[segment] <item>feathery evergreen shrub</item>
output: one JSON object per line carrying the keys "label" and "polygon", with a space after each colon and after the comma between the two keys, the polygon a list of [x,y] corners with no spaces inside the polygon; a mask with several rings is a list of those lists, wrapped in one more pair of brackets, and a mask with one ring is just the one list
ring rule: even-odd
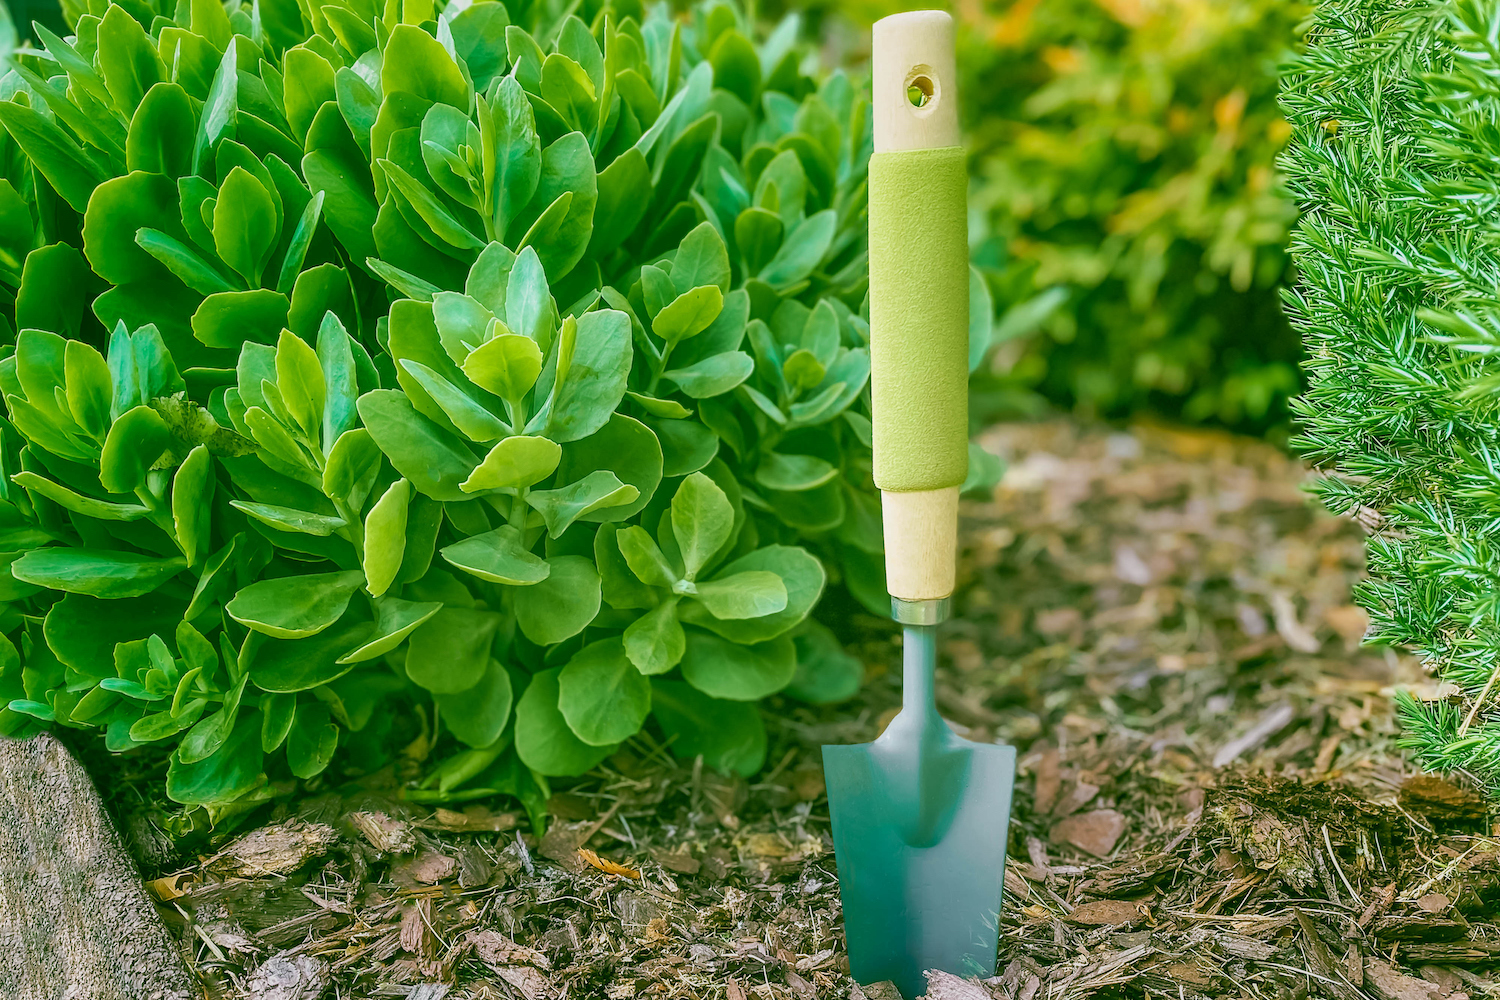
{"label": "feathery evergreen shrub", "polygon": [[1368,549],[1370,577],[1356,595],[1372,617],[1367,640],[1413,647],[1453,693],[1435,702],[1398,694],[1405,744],[1427,768],[1468,770],[1494,790],[1500,786],[1500,556],[1494,536],[1500,491],[1500,298],[1500,258],[1492,235],[1500,218],[1500,183],[1493,168],[1500,150],[1500,5],[1494,1],[1331,0],[1318,7],[1306,53],[1291,66],[1281,98],[1296,131],[1284,163],[1304,214],[1291,243],[1299,280],[1286,299],[1293,322],[1306,339],[1308,390],[1296,406],[1303,427],[1294,444],[1330,474],[1315,486],[1322,501],[1334,512],[1355,512],[1374,528]]}
{"label": "feathery evergreen shrub", "polygon": [[339,0],[335,3],[93,0],[68,12],[76,33],[18,53],[0,84],[0,276],[19,335],[0,372],[6,402],[0,506],[5,561],[0,729],[17,733],[42,724],[103,727],[110,749],[173,745],[168,794],[217,814],[265,799],[281,779],[321,774],[341,744],[366,771],[385,759],[400,705],[416,705],[426,734],[451,752],[413,795],[440,799],[509,792],[538,812],[551,776],[583,773],[651,720],[677,753],[749,775],[762,765],[767,738],[755,702],[777,692],[824,703],[853,695],[862,669],[809,614],[833,573],[870,604],[884,603],[878,501],[870,483],[864,198],[869,104],[842,71],[815,77],[792,17],[761,41],[732,5],[702,4],[681,19],[622,0],[561,14],[530,3]]}

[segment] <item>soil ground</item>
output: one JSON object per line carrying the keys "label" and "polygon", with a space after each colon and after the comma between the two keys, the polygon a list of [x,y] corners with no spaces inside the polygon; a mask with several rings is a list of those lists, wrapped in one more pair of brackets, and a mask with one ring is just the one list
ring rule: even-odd
{"label": "soil ground", "polygon": [[[1393,685],[1441,696],[1408,654],[1359,646],[1366,620],[1349,595],[1363,568],[1362,528],[1314,509],[1301,489],[1307,470],[1263,442],[1141,424],[1126,431],[1062,422],[996,427],[983,441],[1011,464],[992,501],[966,503],[956,619],[944,627],[937,689],[941,711],[969,739],[1012,743],[1020,752],[997,977],[982,983],[937,976],[931,998],[1058,1000],[1097,996],[1438,1000],[1500,995],[1500,829],[1484,801],[1459,778],[1418,777],[1400,755],[1388,696]],[[872,739],[899,705],[899,638],[890,624],[864,614],[842,624],[868,674],[858,702],[824,709],[769,703],[773,766],[749,785],[679,761],[642,738],[554,798],[555,824],[539,841],[505,802],[438,811],[404,802],[390,773],[286,803],[181,866],[158,854],[150,887],[211,997],[555,1000],[559,998],[878,998],[895,994],[848,979],[818,745]],[[116,801],[139,845],[150,848],[150,814]]]}

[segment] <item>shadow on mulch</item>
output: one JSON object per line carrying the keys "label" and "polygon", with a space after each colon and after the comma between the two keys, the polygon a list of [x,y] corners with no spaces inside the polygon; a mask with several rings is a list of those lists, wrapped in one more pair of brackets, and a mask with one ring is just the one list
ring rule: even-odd
{"label": "shadow on mulch", "polygon": [[[1390,688],[1440,695],[1408,655],[1358,646],[1366,621],[1348,596],[1364,565],[1361,528],[1307,506],[1302,467],[1267,445],[1212,433],[1140,425],[1127,432],[1058,422],[995,428],[982,441],[1011,464],[992,501],[966,503],[958,619],[944,628],[938,690],[941,711],[969,738],[1014,743],[1021,752],[997,977],[982,983],[935,976],[932,1000],[1042,1000],[1126,996],[1444,1000],[1500,994],[1500,832],[1485,802],[1461,782],[1414,775],[1395,748]],[[436,811],[404,802],[391,771],[277,803],[268,823],[149,883],[210,996],[447,998],[880,998],[848,979],[817,745],[871,739],[899,704],[899,638],[871,616],[845,624],[868,675],[858,702],[825,710],[770,702],[774,766],[752,783],[717,776],[639,738],[553,799],[554,826],[538,841],[505,802]],[[114,799],[141,853],[162,865],[173,847],[156,834],[149,803],[129,801],[122,781]]]}

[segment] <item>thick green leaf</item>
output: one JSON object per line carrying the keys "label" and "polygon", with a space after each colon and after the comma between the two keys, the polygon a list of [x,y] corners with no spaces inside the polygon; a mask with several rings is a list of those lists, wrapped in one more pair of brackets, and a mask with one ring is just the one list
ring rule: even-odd
{"label": "thick green leaf", "polygon": [[153,228],[140,228],[135,235],[135,242],[192,290],[204,295],[232,291],[234,287],[220,271],[185,243],[167,234]]}
{"label": "thick green leaf", "polygon": [[827,577],[822,564],[803,548],[771,544],[735,560],[720,569],[716,578],[723,578],[747,571],[767,571],[780,577],[786,589],[788,603],[782,611],[764,617],[738,620],[719,620],[696,602],[686,602],[679,611],[684,622],[703,627],[735,643],[756,643],[781,635],[804,620],[821,595]]}
{"label": "thick green leaf", "polygon": [[287,322],[290,306],[290,300],[282,293],[269,289],[252,289],[245,291],[217,292],[204,299],[192,316],[191,324],[194,337],[210,347],[240,349],[245,342],[273,343]]}
{"label": "thick green leaf", "polygon": [[697,287],[680,294],[657,313],[653,320],[653,331],[670,345],[697,335],[709,327],[722,311],[724,300],[722,291],[715,285]]}
{"label": "thick green leaf", "polygon": [[755,361],[750,355],[740,351],[731,351],[711,356],[690,366],[665,372],[664,377],[677,385],[684,394],[695,399],[710,398],[730,391],[745,381],[755,370]]}
{"label": "thick green leaf", "polygon": [[185,763],[175,753],[168,768],[166,790],[169,798],[182,804],[214,806],[229,803],[255,788],[264,780],[262,751],[260,745],[261,720],[252,712],[238,720],[229,737],[211,756],[193,763]]}
{"label": "thick green leaf", "polygon": [[363,569],[367,589],[375,597],[382,596],[395,580],[404,559],[411,486],[404,478],[392,484],[371,509],[365,523]]}
{"label": "thick green leaf", "polygon": [[405,671],[413,682],[431,692],[449,694],[467,690],[480,682],[490,661],[492,643],[501,619],[497,613],[450,605],[444,608],[410,635]]}
{"label": "thick green leaf", "polygon": [[495,232],[505,234],[535,194],[541,176],[542,150],[536,131],[532,107],[515,75],[511,74],[502,79],[492,104],[479,101],[479,121],[483,139],[483,171]]}
{"label": "thick green leaf", "polygon": [[149,406],[138,406],[120,416],[111,427],[101,454],[99,477],[104,488],[114,493],[131,493],[144,482],[147,471],[161,456],[172,440],[171,431],[158,413]]}
{"label": "thick green leaf", "polygon": [[734,511],[723,490],[708,477],[698,471],[684,478],[671,503],[671,526],[684,566],[684,579],[694,580],[699,572],[728,539],[734,527]]}
{"label": "thick green leaf", "polygon": [[417,382],[455,427],[473,442],[487,442],[502,437],[509,430],[503,422],[458,386],[450,382],[431,368],[413,359],[403,359],[400,366]]}
{"label": "thick green leaf", "polygon": [[101,76],[118,112],[128,119],[134,113],[149,89],[165,78],[166,72],[151,40],[140,23],[121,6],[111,4],[97,25],[98,63]]}
{"label": "thick green leaf", "polygon": [[262,690],[279,693],[291,693],[313,689],[337,679],[353,669],[353,663],[340,662],[344,654],[369,642],[374,626],[366,621],[327,629],[309,638],[291,640],[267,639],[261,641],[253,656],[249,669],[250,680]]}
{"label": "thick green leaf", "polygon": [[214,486],[211,457],[206,446],[200,443],[192,449],[175,474],[172,485],[171,504],[174,531],[179,545],[190,565],[198,565],[202,557],[207,555],[210,539],[211,515]]}
{"label": "thick green leaf", "polygon": [[319,441],[326,393],[321,362],[315,350],[301,338],[287,330],[281,330],[275,355],[276,385],[286,412],[300,429],[304,438]]}
{"label": "thick green leaf", "polygon": [[[595,161],[583,134],[575,131],[564,135],[543,150],[540,176],[531,202],[511,227],[512,236],[522,235],[516,230],[526,227],[517,246],[534,247],[549,279],[555,281],[568,274],[583,256],[592,235],[594,210],[597,202],[597,179]],[[543,223],[543,214],[565,196],[570,196],[561,214]]]}
{"label": "thick green leaf", "polygon": [[298,778],[309,779],[319,774],[328,766],[338,745],[339,728],[331,722],[329,707],[320,703],[312,702],[303,704],[297,713],[292,727],[287,736],[287,758],[289,770]]}
{"label": "thick green leaf", "polygon": [[581,632],[598,614],[601,604],[600,578],[591,559],[573,555],[563,555],[547,559],[551,572],[539,583],[516,590],[513,594],[518,625],[527,638],[539,645],[547,646],[561,642]]}
{"label": "thick green leaf", "polygon": [[334,67],[320,54],[304,45],[299,45],[285,51],[282,62],[284,105],[287,120],[298,140],[304,140],[319,108],[328,101],[336,100],[337,96],[334,79]]}
{"label": "thick green leaf", "polygon": [[812,704],[833,704],[846,701],[857,694],[864,676],[864,666],[860,660],[844,651],[837,639],[827,627],[810,619],[794,635],[798,665],[795,677],[785,690],[790,696]]}
{"label": "thick green leaf", "polygon": [[215,248],[220,258],[253,287],[259,285],[261,274],[275,245],[280,226],[279,211],[266,187],[244,168],[235,166],[221,185],[214,209],[212,228]]}
{"label": "thick green leaf", "polygon": [[225,696],[221,708],[194,725],[183,740],[176,756],[182,763],[191,764],[211,756],[226,742],[234,729],[244,691],[248,681],[247,676],[241,676]]}
{"label": "thick green leaf", "polygon": [[178,193],[175,181],[163,174],[137,171],[105,180],[93,189],[84,214],[83,233],[84,251],[94,272],[111,283],[121,285],[133,282],[165,282],[171,280],[166,269],[150,254],[136,244],[136,233],[142,228],[155,228],[170,232],[178,216]]}
{"label": "thick green leaf", "polygon": [[579,776],[594,767],[613,751],[613,746],[595,747],[581,741],[568,725],[558,706],[560,668],[553,668],[534,674],[517,706],[515,733],[516,749],[522,762],[541,774],[555,776]]}
{"label": "thick green leaf", "polygon": [[796,655],[793,640],[786,635],[753,645],[746,645],[691,628],[686,635],[686,649],[681,666],[683,678],[695,688],[711,697],[737,701],[756,701],[780,690],[790,683],[796,672]]}
{"label": "thick green leaf", "polygon": [[489,747],[499,739],[509,718],[513,700],[513,690],[508,672],[500,662],[492,658],[479,682],[474,687],[455,693],[434,695],[443,723],[460,741],[472,747]]}
{"label": "thick green leaf", "polygon": [[774,287],[787,288],[809,276],[821,261],[831,245],[837,228],[837,220],[833,210],[826,210],[808,217],[792,229],[773,258],[760,272],[759,279]]}
{"label": "thick green leaf", "polygon": [[546,424],[546,436],[560,442],[575,441],[595,433],[609,420],[624,394],[632,360],[630,320],[625,313],[615,310],[598,310],[578,317],[574,344],[566,363],[559,357],[555,385]]}
{"label": "thick green leaf", "polygon": [[365,428],[355,428],[342,433],[334,443],[324,468],[322,490],[329,498],[347,502],[353,509],[361,508],[380,468],[381,452]]}
{"label": "thick green leaf", "polygon": [[630,569],[621,553],[617,540],[618,525],[606,523],[599,528],[594,538],[594,551],[596,567],[601,576],[602,598],[610,607],[618,609],[649,609],[657,604],[657,593],[640,581]]}
{"label": "thick green leaf", "polygon": [[748,779],[764,766],[768,738],[758,710],[754,704],[713,698],[682,682],[657,679],[652,682],[652,712],[677,757],[688,761],[702,755],[706,764],[720,771],[736,773]]}
{"label": "thick green leaf", "polygon": [[102,520],[131,521],[138,520],[149,513],[149,509],[139,504],[121,503],[101,500],[79,494],[62,485],[33,472],[16,473],[11,479],[16,484],[32,492],[49,499],[66,509],[85,516]]}
{"label": "thick green leaf", "polygon": [[484,343],[467,355],[463,362],[464,373],[476,385],[514,404],[521,400],[536,381],[542,369],[542,353],[536,342],[529,337],[516,334],[501,333]]}
{"label": "thick green leaf", "polygon": [[623,637],[624,649],[630,661],[643,675],[664,674],[679,663],[685,651],[685,634],[676,614],[676,600],[668,600],[643,615],[626,628]]}
{"label": "thick green leaf", "polygon": [[498,442],[466,481],[460,487],[469,492],[495,489],[529,487],[546,478],[556,469],[561,456],[561,449],[555,442],[543,437],[513,436]]}
{"label": "thick green leaf", "polygon": [[553,490],[534,490],[527,494],[525,501],[540,513],[547,525],[550,537],[557,538],[583,515],[633,503],[640,496],[636,486],[622,483],[615,474],[606,470],[599,470],[572,484]]}
{"label": "thick green leaf", "polygon": [[231,36],[214,76],[203,108],[199,116],[199,123],[194,145],[193,170],[200,173],[205,162],[212,154],[221,139],[234,134],[238,112],[238,53],[235,39]]}
{"label": "thick green leaf", "polygon": [[346,521],[341,517],[317,513],[284,506],[254,502],[234,500],[230,505],[247,514],[261,523],[281,531],[327,538],[336,530],[345,527]]}
{"label": "thick green leaf", "polygon": [[702,286],[717,286],[723,295],[729,294],[731,273],[727,249],[723,239],[712,224],[704,222],[693,229],[682,241],[673,262],[671,277],[678,296]]}
{"label": "thick green leaf", "polygon": [[92,194],[109,176],[53,121],[30,107],[11,101],[0,101],[0,122],[51,186],[57,191],[74,211],[82,213],[87,209]]}
{"label": "thick green leaf", "polygon": [[470,537],[442,549],[443,558],[457,568],[483,579],[493,582],[525,587],[539,583],[548,578],[552,568],[548,562],[525,548],[519,531],[513,526],[505,525],[492,531]]}
{"label": "thick green leaf", "polygon": [[342,617],[354,593],[364,581],[363,574],[356,572],[336,572],[262,580],[241,589],[225,607],[225,611],[234,619],[254,630],[278,639],[300,639],[317,634],[330,627]]}
{"label": "thick green leaf", "polygon": [[395,468],[423,494],[439,501],[467,500],[468,495],[461,488],[479,462],[461,441],[415,410],[402,393],[391,390],[375,390],[362,395],[358,401],[358,409],[367,429]]}
{"label": "thick green leaf", "polygon": [[453,58],[434,37],[415,25],[399,24],[392,29],[381,59],[381,91],[385,94],[402,91],[432,102],[445,103],[461,109],[467,109],[469,88]]}
{"label": "thick green leaf", "polygon": [[197,119],[189,95],[174,83],[159,82],[152,86],[131,118],[125,145],[126,166],[129,171],[140,170],[180,177],[190,172]]}
{"label": "thick green leaf", "polygon": [[734,620],[759,618],[783,611],[787,605],[787,593],[785,585],[779,576],[767,571],[746,571],[698,583],[694,597],[718,620]]}
{"label": "thick green leaf", "polygon": [[374,599],[376,617],[374,631],[358,646],[341,655],[337,662],[343,664],[362,662],[382,656],[395,648],[443,607],[442,602],[416,602],[385,596]]}
{"label": "thick green leaf", "polygon": [[597,470],[612,471],[622,482],[636,487],[640,495],[631,503],[618,507],[605,508],[580,516],[582,521],[619,521],[630,517],[645,507],[661,482],[662,474],[662,448],[654,433],[641,422],[617,412],[613,414],[602,428],[588,437],[564,445],[557,475],[558,481],[574,482]]}
{"label": "thick green leaf", "polygon": [[626,656],[624,644],[618,636],[587,645],[572,657],[558,676],[558,708],[572,731],[582,741],[593,746],[604,746],[617,744],[638,732],[650,709],[651,685]]}
{"label": "thick green leaf", "polygon": [[769,489],[792,492],[813,489],[831,481],[838,475],[838,469],[826,461],[811,455],[789,454],[771,452],[763,455],[756,469],[755,478],[758,483]]}
{"label": "thick green leaf", "polygon": [[638,227],[650,204],[651,171],[645,156],[637,149],[632,148],[615,158],[597,177],[598,200],[596,205],[593,231],[588,248],[588,256],[595,259],[604,259],[614,250]]}
{"label": "thick green leaf", "polygon": [[640,525],[632,525],[618,529],[616,536],[616,542],[629,568],[640,581],[650,586],[672,590],[679,579],[678,571],[662,552],[655,539]]}

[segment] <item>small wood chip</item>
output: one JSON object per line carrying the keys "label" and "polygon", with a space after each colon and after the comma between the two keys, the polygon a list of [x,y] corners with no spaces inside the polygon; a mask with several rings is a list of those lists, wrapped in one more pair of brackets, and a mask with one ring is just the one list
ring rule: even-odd
{"label": "small wood chip", "polygon": [[1143,915],[1138,904],[1132,901],[1104,899],[1080,904],[1066,918],[1072,922],[1085,925],[1104,926],[1125,925],[1142,919]]}
{"label": "small wood chip", "polygon": [[430,849],[423,849],[418,855],[395,866],[392,870],[391,879],[398,884],[436,884],[450,878],[456,873],[458,865],[454,858]]}
{"label": "small wood chip", "polygon": [[423,957],[430,957],[434,944],[429,926],[431,905],[429,900],[424,898],[406,906],[402,913],[400,925],[400,946],[402,950]]}
{"label": "small wood chip", "polygon": [[412,853],[416,848],[415,838],[409,823],[392,818],[383,812],[361,811],[348,814],[347,821],[373,847],[382,853],[399,854]]}
{"label": "small wood chip", "polygon": [[296,872],[313,859],[324,856],[340,839],[331,826],[294,820],[258,829],[234,841],[206,864],[207,869],[217,874],[233,877],[285,876]]}
{"label": "small wood chip", "polygon": [[246,995],[253,1000],[318,1000],[330,985],[331,975],[328,961],[318,957],[280,953],[269,958],[258,967],[245,983]]}
{"label": "small wood chip", "polygon": [[1053,843],[1065,842],[1098,857],[1108,857],[1125,829],[1125,819],[1120,813],[1112,809],[1093,811],[1068,817],[1055,824],[1050,832]]}
{"label": "small wood chip", "polygon": [[1365,960],[1365,984],[1374,995],[1382,1000],[1440,1000],[1444,998],[1463,994],[1453,994],[1439,986],[1426,980],[1404,974],[1385,962],[1372,957]]}
{"label": "small wood chip", "polygon": [[816,990],[806,979],[790,969],[785,969],[784,974],[786,985],[798,996],[813,1000],[816,996]]}
{"label": "small wood chip", "polygon": [[551,1000],[558,995],[550,980],[541,972],[529,965],[495,969],[497,974],[527,1000]]}
{"label": "small wood chip", "polygon": [[974,981],[966,980],[950,973],[934,970],[924,971],[928,983],[927,1000],[992,1000],[989,991]]}
{"label": "small wood chip", "polygon": [[508,936],[492,930],[470,932],[468,939],[480,961],[493,969],[517,965],[530,965],[545,970],[551,970],[551,964],[548,958],[539,951],[517,944]]}
{"label": "small wood chip", "polygon": [[1049,746],[1043,751],[1041,758],[1036,767],[1033,813],[1040,816],[1048,814],[1057,802],[1061,787],[1060,766],[1060,754],[1056,748]]}

